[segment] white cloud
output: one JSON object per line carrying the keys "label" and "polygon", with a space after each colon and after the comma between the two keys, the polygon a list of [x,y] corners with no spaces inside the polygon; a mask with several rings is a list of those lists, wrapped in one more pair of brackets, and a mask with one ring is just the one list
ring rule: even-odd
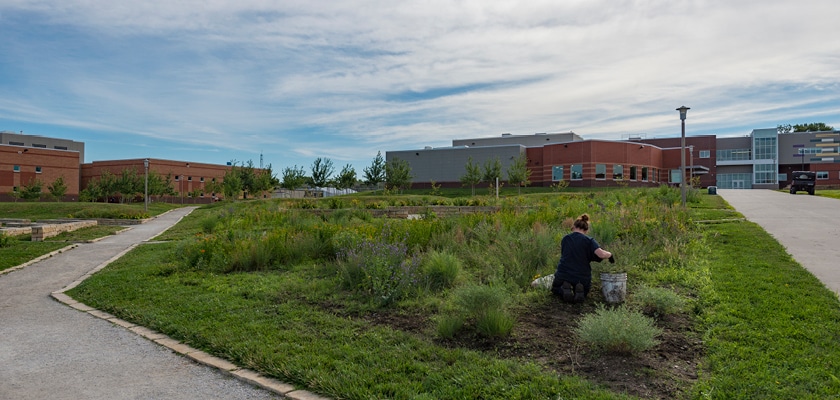
{"label": "white cloud", "polygon": [[[298,1],[222,0],[117,2],[89,0],[37,1],[7,0],[0,8],[5,24],[18,15],[37,18],[32,27],[58,32],[31,35],[32,42],[0,45],[12,57],[20,57],[27,67],[14,70],[25,77],[22,83],[0,81],[0,89],[16,89],[21,96],[14,102],[0,100],[0,116],[8,119],[37,120],[198,144],[211,142],[243,151],[270,145],[303,157],[327,155],[337,160],[372,157],[379,150],[445,145],[455,138],[517,133],[575,131],[587,137],[614,137],[631,132],[672,133],[678,128],[674,108],[683,104],[693,107],[689,118],[697,131],[726,133],[749,125],[770,126],[803,114],[837,124],[840,44],[835,18],[840,7],[834,0],[706,1],[487,1]],[[55,51],[27,54],[30,48]],[[412,91],[416,98],[399,97]],[[72,42],[60,41],[64,33]]]}

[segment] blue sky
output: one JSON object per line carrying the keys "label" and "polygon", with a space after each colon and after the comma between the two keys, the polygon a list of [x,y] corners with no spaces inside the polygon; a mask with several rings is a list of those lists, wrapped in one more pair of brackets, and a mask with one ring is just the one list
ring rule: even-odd
{"label": "blue sky", "polygon": [[0,130],[85,141],[87,161],[148,157],[223,164],[232,160],[271,163],[276,173],[295,164],[308,171],[315,157],[330,158],[338,170],[351,163],[360,175],[378,152],[447,146],[455,139],[544,132],[575,132],[588,139],[619,140],[629,134],[662,137],[679,135],[678,106],[691,106],[686,123],[687,134],[747,135],[752,129],[821,121],[840,129],[840,3],[835,0],[691,1],[552,0],[548,1],[377,1],[155,0],[133,1],[86,0],[0,0]]}

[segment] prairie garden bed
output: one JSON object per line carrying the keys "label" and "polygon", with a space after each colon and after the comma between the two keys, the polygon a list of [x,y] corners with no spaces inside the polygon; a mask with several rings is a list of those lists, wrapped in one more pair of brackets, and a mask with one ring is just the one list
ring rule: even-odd
{"label": "prairie garden bed", "polygon": [[[322,216],[307,212],[312,202],[270,201],[212,205],[199,209],[162,237],[170,243],[144,245],[73,290],[72,295],[87,304],[157,330],[278,379],[334,398],[549,398],[561,395],[588,398],[616,398],[626,394],[644,398],[679,398],[695,384],[703,354],[702,335],[695,331],[695,321],[708,288],[708,266],[702,260],[703,239],[690,222],[689,213],[673,206],[679,194],[671,188],[579,194],[536,194],[501,201],[499,212],[439,218],[431,211],[418,220],[374,219],[365,210],[392,200],[368,199],[328,204],[335,212]],[[533,278],[552,273],[559,255],[559,241],[570,229],[572,219],[586,211],[593,220],[592,233],[607,249],[614,251],[630,278],[630,306],[646,312],[662,332],[655,347],[635,354],[613,354],[591,348],[578,340],[575,331],[580,319],[603,305],[596,284],[586,303],[578,305],[563,304],[544,290],[530,287]],[[684,300],[685,307],[662,315],[633,302],[633,293],[641,286],[663,288]],[[489,326],[482,325],[484,312],[496,317]],[[456,328],[442,328],[451,319],[460,320]]]}

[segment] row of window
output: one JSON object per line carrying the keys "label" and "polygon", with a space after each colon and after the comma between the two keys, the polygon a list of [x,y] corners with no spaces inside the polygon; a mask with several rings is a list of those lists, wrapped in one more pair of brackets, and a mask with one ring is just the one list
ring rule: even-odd
{"label": "row of window", "polygon": [[[640,180],[644,182],[650,181],[657,182],[658,171],[656,168],[629,166],[629,181],[635,181]],[[570,167],[569,180],[583,180],[583,164],[572,164]],[[612,170],[612,180],[625,180],[625,169],[623,165],[619,164],[614,164]],[[595,180],[606,180],[607,176],[607,164],[595,164]],[[552,166],[552,181],[559,181],[564,180],[564,166]]]}
{"label": "row of window", "polygon": [[[43,144],[41,144],[33,143],[32,147],[37,148],[47,148],[47,145]],[[9,145],[21,146],[25,146],[25,144],[21,142],[15,142],[11,141],[10,140]],[[54,146],[54,149],[63,150],[67,150],[69,149],[65,146],[56,146],[58,145]]]}
{"label": "row of window", "polygon": [[[21,169],[20,165],[14,165],[13,168],[13,172],[20,172],[21,170]],[[42,171],[42,167],[40,166],[35,166],[35,172],[37,173],[41,173]]]}
{"label": "row of window", "polygon": [[[180,181],[181,178],[183,178],[183,175],[175,175],[174,178],[175,182]],[[190,182],[194,179],[193,178],[192,176],[188,176],[186,180]],[[200,182],[204,182],[205,180],[205,178],[204,177],[200,177],[199,180]],[[210,181],[215,182],[216,180],[216,178],[212,178],[212,180]]]}

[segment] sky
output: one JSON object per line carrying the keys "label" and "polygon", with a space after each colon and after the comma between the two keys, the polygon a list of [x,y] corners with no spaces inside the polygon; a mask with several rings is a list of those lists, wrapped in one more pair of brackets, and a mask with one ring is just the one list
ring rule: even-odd
{"label": "sky", "polygon": [[360,177],[378,152],[451,146],[453,139],[574,131],[586,139],[620,140],[634,134],[650,138],[680,136],[679,106],[689,106],[685,135],[744,136],[753,129],[819,121],[840,129],[840,3],[836,0],[720,0],[676,1],[642,0],[414,1],[370,0],[336,1],[210,0],[0,0],[0,130],[75,140],[85,143],[85,162],[120,159],[153,158],[224,164],[231,161],[270,164],[278,176],[285,167],[301,167],[308,172],[316,158],[330,158],[337,171],[349,163]]}

